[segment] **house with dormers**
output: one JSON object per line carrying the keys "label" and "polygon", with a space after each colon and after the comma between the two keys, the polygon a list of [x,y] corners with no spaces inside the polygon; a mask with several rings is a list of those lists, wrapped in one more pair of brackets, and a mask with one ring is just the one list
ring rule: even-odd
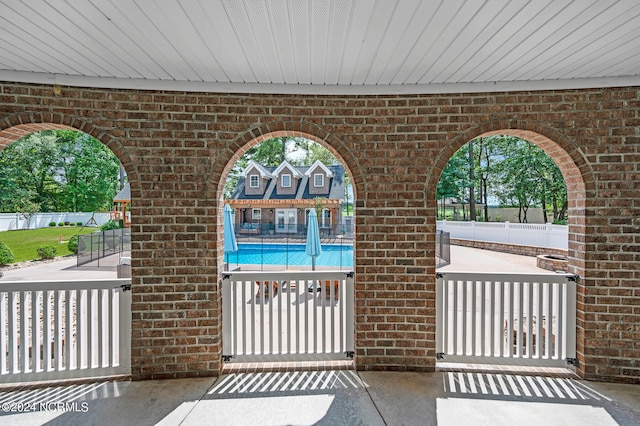
{"label": "house with dormers", "polygon": [[333,234],[342,222],[342,206],[345,190],[343,165],[326,165],[318,160],[310,166],[295,166],[286,161],[275,167],[266,167],[251,160],[241,174],[236,189],[226,202],[231,206],[235,213],[236,231],[240,234],[298,234],[306,232],[307,216],[311,208],[317,209],[320,229],[326,234]]}

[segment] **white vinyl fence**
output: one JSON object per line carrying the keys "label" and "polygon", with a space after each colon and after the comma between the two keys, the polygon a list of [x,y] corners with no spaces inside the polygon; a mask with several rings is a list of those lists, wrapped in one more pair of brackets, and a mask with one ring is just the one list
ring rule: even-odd
{"label": "white vinyl fence", "polygon": [[0,282],[0,383],[12,383],[82,378],[130,374],[131,304],[131,280],[113,280],[28,282]]}
{"label": "white vinyl fence", "polygon": [[563,367],[569,364],[575,364],[576,354],[576,284],[574,275],[562,274],[497,274],[445,272],[437,274],[436,303],[436,351],[439,359],[445,362],[480,363]]}
{"label": "white vinyl fence", "polygon": [[58,213],[37,213],[28,218],[21,214],[17,213],[0,213],[0,232],[5,231],[12,230],[35,229],[48,227],[50,222],[60,223],[69,222],[75,224],[79,222],[86,224],[94,214],[94,219],[99,226],[109,221],[110,217],[110,213],[80,213],[60,212]]}
{"label": "white vinyl fence", "polygon": [[253,361],[314,360],[345,359],[354,355],[354,284],[353,273],[344,271],[280,272],[231,272],[223,274],[222,289],[223,313],[223,356],[226,361]]}
{"label": "white vinyl fence", "polygon": [[564,249],[568,249],[568,227],[564,225],[517,223],[503,222],[476,222],[448,221],[444,220],[436,222],[436,228],[445,232],[449,232],[451,238],[524,245],[542,247]]}

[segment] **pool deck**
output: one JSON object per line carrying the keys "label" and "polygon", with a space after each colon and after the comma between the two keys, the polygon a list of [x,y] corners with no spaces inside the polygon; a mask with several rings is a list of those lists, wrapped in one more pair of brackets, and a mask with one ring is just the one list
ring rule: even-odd
{"label": "pool deck", "polygon": [[[489,270],[493,272],[500,272],[551,273],[549,271],[536,267],[536,257],[522,256],[451,245],[451,263],[436,270],[440,271],[475,272],[485,272]],[[75,257],[65,257],[55,262],[47,263],[33,262],[33,266],[17,269],[4,270],[4,276],[1,281],[57,280],[66,279],[111,279],[116,277],[116,265],[104,262],[102,267],[83,266],[77,267]],[[231,262],[229,266],[231,270],[254,271],[273,271],[284,270],[282,265],[235,265]],[[292,266],[285,270],[294,271],[311,271],[311,266]],[[335,270],[340,268],[317,266],[315,270]],[[342,270],[348,271],[354,268],[343,266]]]}

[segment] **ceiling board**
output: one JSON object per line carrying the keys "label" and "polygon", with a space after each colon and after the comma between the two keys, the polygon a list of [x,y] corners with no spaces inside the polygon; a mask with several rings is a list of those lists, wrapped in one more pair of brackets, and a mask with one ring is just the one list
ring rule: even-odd
{"label": "ceiling board", "polygon": [[483,0],[316,0],[312,2],[284,0],[110,0],[73,2],[69,0],[0,0],[0,80],[85,85],[100,87],[147,88],[218,91],[316,93],[421,93],[453,91],[579,87],[596,87],[640,82],[640,4],[635,0]]}

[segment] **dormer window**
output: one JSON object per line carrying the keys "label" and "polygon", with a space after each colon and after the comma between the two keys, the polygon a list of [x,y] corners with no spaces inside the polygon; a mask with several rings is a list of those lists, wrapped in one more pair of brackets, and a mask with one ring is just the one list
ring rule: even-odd
{"label": "dormer window", "polygon": [[258,188],[259,186],[259,176],[257,175],[251,175],[250,178],[250,188]]}
{"label": "dormer window", "polygon": [[281,177],[281,186],[284,187],[291,187],[291,175],[289,174],[283,174]]}
{"label": "dormer window", "polygon": [[314,186],[315,187],[324,187],[324,175],[322,174],[314,174],[314,180],[313,178]]}

